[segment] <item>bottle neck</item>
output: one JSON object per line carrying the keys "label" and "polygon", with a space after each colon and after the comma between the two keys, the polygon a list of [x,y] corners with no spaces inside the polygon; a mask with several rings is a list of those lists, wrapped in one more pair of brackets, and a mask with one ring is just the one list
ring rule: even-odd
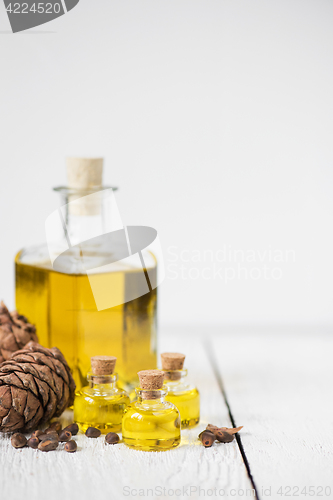
{"label": "bottle neck", "polygon": [[120,215],[118,211],[114,196],[114,192],[118,188],[104,187],[100,186],[92,189],[73,189],[65,187],[58,187],[53,189],[60,194],[61,202],[61,206],[59,210],[61,214],[66,238],[71,247],[81,242],[89,240],[96,237],[118,229],[122,226]]}
{"label": "bottle neck", "polygon": [[[82,274],[86,275],[89,270],[96,269],[104,265],[116,262],[128,256],[128,247],[126,239],[123,235],[124,229],[114,195],[113,188],[100,187],[89,191],[60,187],[54,189],[61,195],[62,206],[47,218],[46,225],[47,242],[52,265],[55,270],[63,273],[74,274]],[[119,239],[126,242],[119,248]]]}
{"label": "bottle neck", "polygon": [[184,370],[163,370],[164,372],[164,380],[166,385],[168,386],[185,385],[186,383],[187,373],[187,369],[182,369]]}
{"label": "bottle neck", "polygon": [[160,403],[164,403],[168,391],[167,388],[163,387],[162,389],[148,390],[144,390],[140,388],[136,388],[135,391],[137,395],[137,399],[139,403],[142,403],[149,406],[153,406]]}
{"label": "bottle neck", "polygon": [[87,379],[89,383],[89,387],[96,390],[100,392],[104,392],[116,389],[116,383],[119,375],[115,374],[101,375],[96,375],[91,372],[89,372],[87,376]]}

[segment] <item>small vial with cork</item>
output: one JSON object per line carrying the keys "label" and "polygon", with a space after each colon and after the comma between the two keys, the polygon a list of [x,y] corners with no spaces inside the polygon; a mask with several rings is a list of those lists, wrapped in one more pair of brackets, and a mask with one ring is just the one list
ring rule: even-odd
{"label": "small vial with cork", "polygon": [[164,377],[164,373],[159,370],[145,370],[138,372],[140,387],[136,389],[137,400],[126,407],[123,418],[122,427],[122,432],[123,442],[128,446],[135,449],[145,451],[164,451],[175,447],[179,445],[181,440],[180,429],[180,415],[178,410],[172,403],[165,400],[167,393],[167,388],[163,385]]}
{"label": "small vial with cork", "polygon": [[103,433],[114,432],[120,432],[122,427],[122,419],[125,408],[131,402],[126,391],[116,388],[117,376],[114,372],[117,357],[108,356],[95,356],[91,358],[91,370],[87,376],[89,385],[84,387],[76,393],[74,404],[74,420],[78,425],[80,430],[84,432],[90,427],[94,427],[98,429]]}
{"label": "small vial with cork", "polygon": [[185,354],[165,352],[161,354],[162,368],[165,377],[164,380],[164,384],[168,390],[166,400],[174,404],[179,410],[181,418],[181,424],[182,428],[188,428],[193,427],[199,423],[200,417],[200,397],[198,389],[190,385],[187,381],[187,371],[184,367]]}

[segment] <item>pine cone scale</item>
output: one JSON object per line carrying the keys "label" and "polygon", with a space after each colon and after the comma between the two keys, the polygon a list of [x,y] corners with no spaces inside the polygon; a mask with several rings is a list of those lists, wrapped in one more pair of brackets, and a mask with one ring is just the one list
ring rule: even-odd
{"label": "pine cone scale", "polygon": [[2,418],[6,416],[8,412],[8,409],[6,409],[2,407],[0,407],[0,424],[1,426]]}
{"label": "pine cone scale", "polygon": [[18,366],[20,367],[22,372],[31,374],[34,377],[39,377],[39,373],[37,369],[36,370],[36,365],[31,364],[33,363],[23,362],[25,363],[20,363]]}
{"label": "pine cone scale", "polygon": [[39,379],[47,383],[54,391],[54,385],[52,375],[52,371],[48,368],[50,367],[46,366],[30,363],[24,363],[24,368],[26,373],[28,373],[32,374]]}
{"label": "pine cone scale", "polygon": [[17,387],[12,386],[11,389],[12,401],[12,405],[15,410],[21,415],[23,415],[26,404],[27,396],[27,392],[21,389],[15,388]]}
{"label": "pine cone scale", "polygon": [[57,399],[53,391],[50,391],[49,394],[49,400],[47,404],[44,408],[44,419],[42,419],[46,421],[48,420],[52,417],[49,416],[51,415],[55,417],[58,416],[61,416],[56,413],[57,403]]}
{"label": "pine cone scale", "polygon": [[3,302],[1,302],[0,307],[0,361],[6,360],[10,359],[12,353],[22,349],[28,342],[33,341],[38,342],[35,326],[29,323],[25,317],[18,314],[17,311],[9,312],[7,308]]}
{"label": "pine cone scale", "polygon": [[11,330],[8,331],[8,334],[5,329],[5,336],[3,337],[2,346],[2,350],[9,351],[10,351],[10,353],[14,352],[15,349],[17,344],[16,340],[15,335],[12,334]]}
{"label": "pine cone scale", "polygon": [[12,373],[13,371],[13,367],[14,367],[16,371],[23,372],[22,365],[19,365],[12,361],[6,361],[1,364],[2,370],[0,370],[4,373]]}
{"label": "pine cone scale", "polygon": [[33,394],[28,391],[27,390],[27,395],[26,404],[24,410],[24,417],[26,421],[28,421],[32,419],[36,414],[41,405],[39,399],[34,396]]}
{"label": "pine cone scale", "polygon": [[43,406],[46,407],[48,403],[49,399],[49,389],[50,389],[46,382],[43,381],[38,379],[39,378],[35,378],[35,381],[38,388],[38,392],[39,394],[42,398],[43,402]]}
{"label": "pine cone scale", "polygon": [[31,420],[25,421],[27,422],[24,428],[27,431],[33,430],[37,428],[40,425],[47,421],[44,417],[44,412],[42,406],[39,406],[34,416]]}
{"label": "pine cone scale", "polygon": [[64,363],[56,359],[54,359],[53,362],[54,368],[57,374],[58,375],[67,383],[65,384],[69,384],[69,378],[68,373],[64,367]]}
{"label": "pine cone scale", "polygon": [[1,350],[1,355],[2,353],[3,360],[10,358],[13,352],[10,350],[5,350],[3,347]]}
{"label": "pine cone scale", "polygon": [[9,313],[7,309],[7,313],[4,313],[0,314],[0,323],[1,325],[5,325],[7,323],[11,323],[11,318],[10,318],[8,313]]}
{"label": "pine cone scale", "polygon": [[69,399],[69,388],[67,384],[63,384],[62,398],[60,400],[56,411],[57,415],[61,415],[62,413],[66,408],[68,399]]}
{"label": "pine cone scale", "polygon": [[[0,386],[0,412],[4,410],[6,410],[10,409],[11,405],[11,394],[10,387],[4,386]],[[3,414],[5,415],[8,413],[7,412]]]}
{"label": "pine cone scale", "polygon": [[12,327],[12,331],[15,339],[15,343],[25,345],[31,340],[31,335],[28,329],[18,327],[13,325]]}
{"label": "pine cone scale", "polygon": [[46,366],[51,370],[54,370],[54,366],[48,355],[43,352],[37,352],[35,353],[34,353],[30,356],[33,358],[31,362],[35,363],[39,365]]}
{"label": "pine cone scale", "polygon": [[23,384],[19,378],[15,373],[10,373],[7,375],[3,375],[2,377],[0,372],[0,384],[12,386],[13,385],[19,388],[25,389]]}
{"label": "pine cone scale", "polygon": [[17,371],[16,374],[23,384],[25,388],[30,390],[37,398],[39,394],[37,388],[34,377],[31,374]]}
{"label": "pine cone scale", "polygon": [[11,430],[9,431],[19,429],[24,425],[24,419],[22,415],[21,415],[12,407],[9,411],[7,415],[3,418],[2,422],[2,426],[8,427]]}

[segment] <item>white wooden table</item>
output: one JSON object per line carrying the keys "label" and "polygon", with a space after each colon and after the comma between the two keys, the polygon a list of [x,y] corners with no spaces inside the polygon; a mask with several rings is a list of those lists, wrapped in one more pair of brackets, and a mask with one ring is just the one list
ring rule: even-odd
{"label": "white wooden table", "polygon": [[[169,452],[151,453],[130,450],[122,444],[114,446],[104,445],[104,436],[95,440],[77,435],[78,451],[73,455],[60,450],[44,453],[26,448],[19,450],[12,449],[8,436],[0,437],[0,483],[1,499],[11,500],[76,499],[161,498],[244,498],[277,499],[293,497],[333,498],[333,362],[333,336],[326,335],[260,334],[250,333],[244,334],[210,336],[163,334],[160,339],[160,350],[176,350],[187,354],[186,364],[192,381],[199,387],[201,394],[201,423],[192,431],[183,431],[181,446]],[[238,439],[228,444],[217,444],[206,450],[197,439],[198,434],[208,423],[224,426],[244,425]],[[67,411],[63,418],[65,422],[72,417]]]}

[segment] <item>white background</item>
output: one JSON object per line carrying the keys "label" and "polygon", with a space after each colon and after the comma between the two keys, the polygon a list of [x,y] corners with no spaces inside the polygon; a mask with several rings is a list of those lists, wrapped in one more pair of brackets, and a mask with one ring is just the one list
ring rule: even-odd
{"label": "white background", "polygon": [[[333,322],[332,152],[333,80],[333,2],[329,0],[81,0],[73,10],[61,18],[24,33],[11,34],[4,6],[0,4],[0,160],[1,170],[0,193],[1,236],[0,295],[12,308],[14,304],[14,255],[21,247],[45,241],[44,220],[59,203],[51,187],[66,183],[64,160],[67,155],[96,155],[105,157],[105,183],[121,187],[117,199],[125,223],[150,225],[158,229],[165,253],[167,278],[160,289],[160,324],[167,325],[228,328],[277,326],[329,329]],[[256,262],[216,261],[224,249],[255,252]],[[267,256],[278,249],[285,262],[271,262]],[[221,275],[210,277],[215,268],[221,268]],[[171,246],[179,260],[172,264]],[[205,250],[213,252],[213,261],[203,254]],[[286,250],[292,250],[294,258],[286,259]],[[236,275],[226,284],[225,273]],[[201,262],[187,261],[199,255]],[[237,265],[244,267],[239,277]],[[267,266],[265,280],[262,267]]]}

